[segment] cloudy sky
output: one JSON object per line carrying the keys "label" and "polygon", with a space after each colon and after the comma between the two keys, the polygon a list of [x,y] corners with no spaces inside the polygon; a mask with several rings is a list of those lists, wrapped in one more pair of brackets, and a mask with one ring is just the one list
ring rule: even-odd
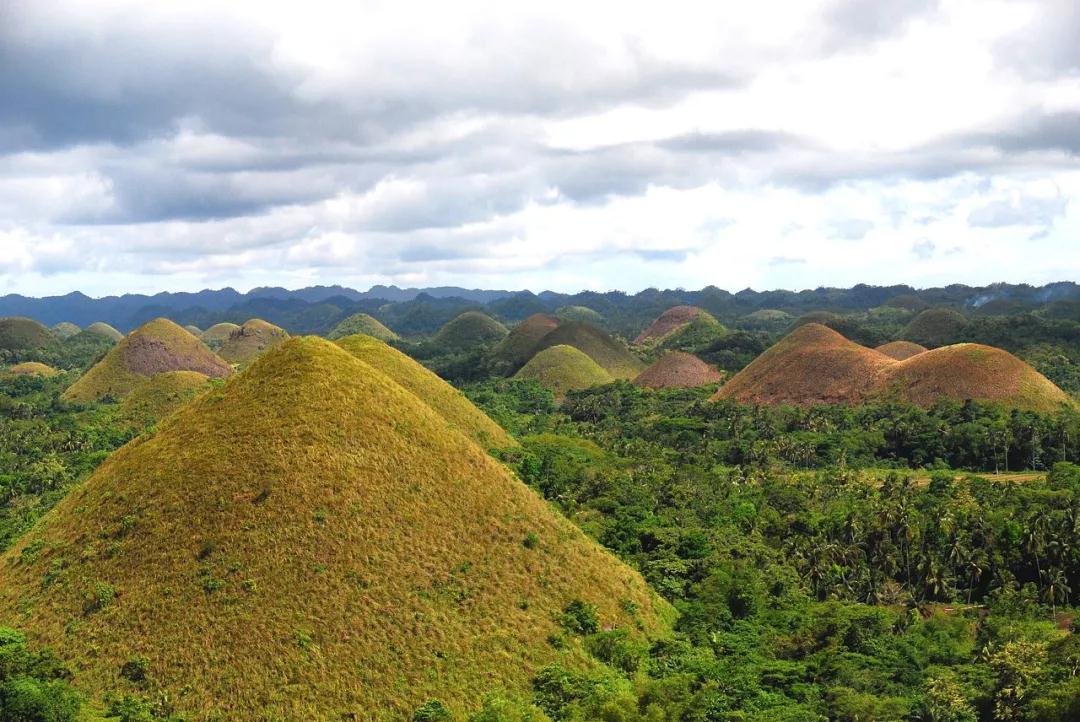
{"label": "cloudy sky", "polygon": [[202,2],[0,0],[0,294],[107,293],[333,283],[364,288],[375,283],[568,290],[718,285],[729,290],[903,282],[917,284],[1080,280],[1080,100],[1080,4],[1072,0],[862,0],[718,2],[545,2],[527,10],[506,2]]}

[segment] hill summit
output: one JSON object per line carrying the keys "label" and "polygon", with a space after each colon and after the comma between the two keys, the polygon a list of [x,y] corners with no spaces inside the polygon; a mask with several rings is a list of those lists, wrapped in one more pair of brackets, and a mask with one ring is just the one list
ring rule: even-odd
{"label": "hill summit", "polygon": [[562,323],[541,338],[534,350],[533,355],[545,349],[560,345],[571,346],[583,352],[616,379],[634,379],[646,366],[627,349],[623,343],[593,325],[583,322],[568,321]]}
{"label": "hill summit", "polygon": [[335,340],[359,333],[384,341],[398,340],[399,336],[372,316],[366,313],[355,313],[338,323],[326,337],[331,340]]}
{"label": "hill summit", "polygon": [[82,402],[99,400],[106,397],[123,398],[145,379],[162,372],[186,370],[198,372],[209,377],[229,376],[233,372],[229,365],[205,346],[201,341],[173,322],[163,318],[149,322],[132,332],[114,347],[63,394],[65,401]]}
{"label": "hill summit", "polygon": [[538,313],[530,316],[512,328],[509,332],[492,350],[492,357],[496,370],[503,374],[512,374],[528,361],[543,337],[559,326],[561,321],[558,317],[548,314]]}
{"label": "hill summit", "polygon": [[680,305],[667,309],[634,339],[634,344],[638,345],[658,342],[670,334],[682,328],[703,314],[710,317],[703,309],[694,306]]}
{"label": "hill summit", "polygon": [[584,389],[613,382],[613,378],[608,372],[582,351],[567,345],[557,345],[545,349],[536,354],[515,374],[514,378],[535,380],[552,392],[557,398],[565,396],[568,391]]}
{"label": "hill summit", "polygon": [[71,664],[77,685],[95,695],[116,687],[124,663],[141,656],[149,685],[195,719],[370,720],[372,709],[401,720],[429,699],[438,698],[455,714],[476,708],[487,692],[504,688],[524,693],[538,668],[560,658],[570,665],[583,654],[575,641],[563,652],[547,641],[559,628],[556,619],[572,600],[595,604],[602,626],[623,629],[633,637],[664,633],[667,607],[648,590],[641,576],[606,552],[431,408],[381,371],[322,338],[294,338],[256,360],[248,370],[176,411],[160,424],[155,435],[141,437],[115,453],[0,559],[0,623],[14,623]]}
{"label": "hill summit", "polygon": [[723,378],[723,373],[693,355],[680,351],[670,351],[634,379],[633,383],[638,386],[657,389],[662,388],[687,388],[720,382]]}
{"label": "hill summit", "polygon": [[896,360],[903,360],[927,351],[926,347],[909,341],[898,340],[880,345],[875,350]]}
{"label": "hill summit", "polygon": [[245,364],[270,349],[284,342],[290,336],[285,330],[275,325],[261,319],[250,319],[229,334],[228,338],[217,353],[230,364]]}
{"label": "hill summit", "polygon": [[479,311],[466,311],[445,324],[435,335],[432,339],[432,343],[441,349],[448,351],[458,351],[467,350],[482,345],[497,342],[508,334],[508,330],[503,324],[491,317]]}

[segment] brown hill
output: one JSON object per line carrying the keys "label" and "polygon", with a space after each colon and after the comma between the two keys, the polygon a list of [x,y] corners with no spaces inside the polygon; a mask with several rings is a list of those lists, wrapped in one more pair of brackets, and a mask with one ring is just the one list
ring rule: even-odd
{"label": "brown hill", "polygon": [[227,376],[232,373],[231,367],[190,333],[171,321],[159,318],[144,325],[132,332],[113,348],[61,396],[65,401],[80,402],[96,401],[108,397],[116,399],[123,398],[145,379],[162,372],[186,370],[195,371],[213,378]]}
{"label": "brown hill", "polygon": [[527,318],[511,329],[507,336],[495,346],[492,352],[492,358],[497,371],[505,375],[510,375],[520,368],[530,359],[541,339],[561,324],[560,318],[547,314],[538,313]]}
{"label": "brown hill", "polygon": [[743,403],[759,405],[789,404],[794,405],[808,405],[824,403],[852,403],[861,399],[873,387],[882,371],[896,362],[885,355],[852,342],[837,332],[820,324],[809,323],[799,326],[725,383],[712,399],[733,399]]}
{"label": "brown hill", "polygon": [[1036,411],[1052,411],[1070,400],[1063,391],[1025,362],[1001,349],[980,344],[962,343],[930,350],[894,364],[879,384],[878,394],[896,394],[899,398],[921,406],[928,406],[943,398],[961,401],[971,399],[1000,403],[1012,408]]}
{"label": "brown hill", "polygon": [[716,383],[723,379],[723,373],[693,355],[679,351],[670,351],[633,380],[633,384],[648,388],[687,388]]}
{"label": "brown hill", "polygon": [[609,554],[419,399],[376,369],[322,338],[294,338],[255,361],[248,370],[166,417],[152,437],[141,437],[112,455],[0,559],[0,624],[16,624],[36,643],[49,645],[72,668],[76,684],[94,696],[118,688],[120,669],[133,658],[144,657],[149,687],[192,719],[279,720],[407,719],[426,700],[441,699],[461,719],[494,689],[528,694],[537,669],[553,661],[579,666],[586,652],[574,638],[563,652],[547,641],[559,631],[558,616],[573,599],[596,605],[602,626],[623,629],[635,640],[665,632],[668,607],[651,593],[641,576]]}
{"label": "brown hill", "polygon": [[912,342],[899,340],[900,341],[894,341],[878,346],[875,350],[896,360],[904,360],[928,350],[925,347]]}
{"label": "brown hill", "polygon": [[217,353],[230,364],[246,364],[266,351],[283,343],[290,336],[285,330],[261,319],[250,319],[232,332]]}
{"label": "brown hill", "polygon": [[664,312],[635,338],[633,343],[638,345],[662,339],[671,333],[688,324],[701,314],[707,314],[704,310],[695,306],[682,305],[671,308]]}

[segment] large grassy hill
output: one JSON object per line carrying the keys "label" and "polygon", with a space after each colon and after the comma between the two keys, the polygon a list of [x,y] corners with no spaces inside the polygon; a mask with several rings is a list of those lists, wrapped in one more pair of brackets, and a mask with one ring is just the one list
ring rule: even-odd
{"label": "large grassy hill", "polygon": [[645,367],[644,363],[630,352],[622,343],[603,331],[588,323],[571,321],[563,323],[542,337],[536,348],[534,353],[559,345],[567,345],[582,351],[615,378],[630,380],[637,376]]}
{"label": "large grassy hill", "polygon": [[518,370],[530,359],[542,338],[560,325],[560,318],[547,314],[533,314],[512,328],[506,337],[501,340],[492,350],[491,356],[496,371],[503,374],[511,374]]}
{"label": "large grassy hill", "polygon": [[346,318],[336,325],[326,337],[331,340],[335,340],[356,334],[363,334],[384,341],[398,340],[399,336],[372,316],[366,313],[355,313]]}
{"label": "large grassy hill", "polygon": [[0,319],[0,352],[20,352],[56,346],[59,339],[44,325],[32,319],[21,317],[6,317]]}
{"label": "large grassy hill", "polygon": [[211,377],[229,376],[233,372],[228,364],[210,350],[198,339],[176,324],[166,319],[156,319],[135,330],[114,347],[64,393],[63,399],[73,402],[97,401],[106,398],[121,399],[147,378],[161,372],[186,370],[195,371]]}
{"label": "large grassy hill", "polygon": [[688,388],[710,384],[719,383],[723,378],[723,373],[693,355],[680,351],[670,351],[634,379],[633,384],[648,388]]}
{"label": "large grassy hill", "polygon": [[926,346],[934,347],[956,342],[969,323],[968,319],[960,312],[947,308],[932,308],[921,312],[905,327],[902,333],[902,338]]}
{"label": "large grassy hill", "polygon": [[562,651],[549,642],[563,610],[576,600],[595,605],[601,626],[624,630],[633,638],[665,633],[667,606],[657,600],[640,576],[597,545],[425,403],[381,371],[326,340],[294,338],[255,361],[248,370],[168,416],[151,436],[141,437],[119,450],[0,559],[0,622],[24,628],[33,642],[50,646],[71,666],[76,684],[93,695],[124,688],[124,666],[138,658],[146,688],[196,719],[304,720],[409,719],[417,706],[436,697],[458,714],[477,707],[491,690],[529,691],[537,669],[557,659],[572,667],[585,658],[575,638]]}
{"label": "large grassy hill", "polygon": [[613,378],[608,372],[582,351],[567,345],[558,345],[544,349],[531,358],[513,377],[520,379],[534,380],[553,392],[557,399],[563,397],[568,391],[583,389],[612,382]]}
{"label": "large grassy hill", "polygon": [[503,324],[487,315],[477,311],[466,311],[453,319],[442,327],[431,340],[431,344],[440,351],[449,352],[467,350],[483,345],[497,342],[507,335],[508,331]]}

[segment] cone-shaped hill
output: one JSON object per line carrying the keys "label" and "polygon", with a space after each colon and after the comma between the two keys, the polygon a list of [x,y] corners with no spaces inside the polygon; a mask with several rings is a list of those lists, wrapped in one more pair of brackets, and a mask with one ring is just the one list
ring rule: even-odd
{"label": "cone-shaped hill", "polygon": [[927,346],[939,346],[957,341],[959,336],[968,324],[967,318],[957,311],[947,308],[932,308],[919,313],[904,329],[901,335],[905,339]]}
{"label": "cone-shaped hill", "polygon": [[377,339],[357,333],[336,341],[340,347],[367,364],[374,367],[420,399],[442,416],[449,424],[485,448],[504,448],[517,446],[517,442],[503,429],[472,404],[462,393],[422,365],[406,355]]}
{"label": "cone-shaped hill", "polygon": [[49,377],[57,375],[59,371],[43,363],[30,361],[16,364],[0,372],[14,376],[36,376]]}
{"label": "cone-shaped hill", "polygon": [[723,373],[693,355],[679,351],[670,351],[634,379],[633,383],[638,386],[657,389],[664,388],[688,388],[720,382],[723,378]]}
{"label": "cone-shaped hill", "polygon": [[896,360],[904,360],[928,350],[925,347],[912,342],[899,340],[901,341],[894,341],[878,346],[875,350]]}
{"label": "cone-shaped hill", "polygon": [[957,344],[919,353],[900,361],[878,351],[865,348],[818,324],[808,324],[798,328],[764,353],[720,388],[714,399],[730,398],[745,403],[760,405],[782,404],[855,403],[884,398],[894,398],[927,407],[941,399],[997,402],[1012,408],[1049,411],[1070,400],[1065,393],[1027,364],[1004,350],[976,344]]}
{"label": "cone-shaped hill", "polygon": [[60,322],[52,327],[52,331],[56,337],[65,340],[81,332],[81,329],[76,324],[69,322]]}
{"label": "cone-shaped hill", "polygon": [[98,321],[92,323],[86,327],[85,331],[103,336],[111,340],[117,344],[125,337],[122,333],[112,326],[106,323]]}
{"label": "cone-shaped hill", "polygon": [[873,386],[882,370],[896,362],[885,355],[852,342],[837,332],[820,324],[808,323],[798,327],[728,380],[718,391],[713,399],[733,399],[740,402],[757,405],[789,404],[802,405],[825,403],[852,403],[861,399]]}
{"label": "cone-shaped hill", "polygon": [[467,350],[478,346],[497,342],[507,335],[508,331],[503,324],[487,315],[477,311],[466,311],[445,324],[435,335],[430,342],[435,346],[446,351],[456,351]]}
{"label": "cone-shaped hill", "polygon": [[44,325],[33,319],[22,317],[5,317],[0,319],[0,351],[9,351],[14,352],[40,349],[56,345],[58,341],[57,337]]}
{"label": "cone-shaped hill", "polygon": [[222,377],[232,374],[231,367],[196,338],[172,321],[160,318],[145,324],[128,335],[77,381],[65,391],[62,397],[65,401],[82,402],[100,400],[106,397],[121,399],[131,392],[143,380],[161,372],[186,370],[195,371],[210,377]]}
{"label": "cone-shaped hill", "polygon": [[557,345],[543,350],[536,354],[515,374],[514,378],[535,380],[552,392],[558,398],[563,397],[568,391],[584,389],[612,382],[614,378],[590,357],[576,348],[566,345]]}
{"label": "cone-shaped hill", "polygon": [[688,325],[697,318],[704,316],[716,323],[712,316],[702,309],[694,306],[680,305],[671,308],[662,313],[656,320],[639,334],[634,340],[635,345],[653,344],[657,343]]}
{"label": "cone-shaped hill", "polygon": [[201,337],[203,330],[194,325],[189,324],[184,326],[185,330],[197,337]]}
{"label": "cone-shaped hill", "polygon": [[896,363],[879,385],[878,394],[896,394],[900,399],[926,407],[942,397],[959,401],[970,399],[1001,403],[1007,407],[1035,411],[1052,411],[1069,401],[1068,396],[1048,379],[1022,360],[1001,349],[980,344],[962,343],[927,351]]}
{"label": "cone-shaped hill", "polygon": [[667,610],[636,573],[607,553],[422,401],[385,375],[327,340],[296,337],[256,360],[248,370],[168,416],[152,436],[141,437],[116,452],[0,559],[0,623],[15,624],[70,664],[77,684],[95,695],[116,687],[120,668],[134,657],[145,657],[150,683],[196,719],[368,720],[377,708],[389,719],[406,719],[421,703],[437,697],[459,715],[499,687],[526,692],[537,669],[559,657],[572,664],[574,651],[559,652],[548,641],[560,611],[575,598],[597,605],[601,624],[627,630],[632,636],[664,632]]}
{"label": "cone-shaped hill", "polygon": [[285,330],[261,319],[250,319],[229,334],[228,338],[218,351],[219,355],[229,363],[242,365],[248,363],[260,355],[284,342],[290,336]]}
{"label": "cone-shaped hill", "polygon": [[590,323],[598,326],[604,324],[604,319],[603,315],[591,308],[579,305],[570,305],[559,308],[555,312],[555,316],[560,319],[568,321],[580,321]]}
{"label": "cone-shaped hill", "polygon": [[367,313],[356,313],[346,318],[336,325],[332,331],[327,335],[328,339],[335,340],[356,334],[363,334],[384,341],[398,340],[399,336],[376,319]]}
{"label": "cone-shaped hill", "polygon": [[209,347],[214,350],[220,349],[223,344],[227,341],[233,332],[239,330],[240,326],[234,323],[228,322],[223,322],[212,325],[198,337]]}
{"label": "cone-shaped hill", "polygon": [[492,361],[498,372],[509,375],[521,368],[533,355],[542,338],[560,325],[560,318],[547,314],[534,314],[512,328],[506,337],[496,345],[492,351]]}
{"label": "cone-shaped hill", "polygon": [[135,427],[144,427],[155,423],[200,393],[209,389],[210,385],[209,377],[199,372],[183,370],[159,373],[139,383],[121,403],[119,409],[119,416],[126,422]]}
{"label": "cone-shaped hill", "polygon": [[615,378],[629,380],[635,378],[646,366],[621,343],[603,331],[590,324],[582,322],[565,322],[542,337],[533,354],[545,349],[560,345],[571,346],[583,352]]}

